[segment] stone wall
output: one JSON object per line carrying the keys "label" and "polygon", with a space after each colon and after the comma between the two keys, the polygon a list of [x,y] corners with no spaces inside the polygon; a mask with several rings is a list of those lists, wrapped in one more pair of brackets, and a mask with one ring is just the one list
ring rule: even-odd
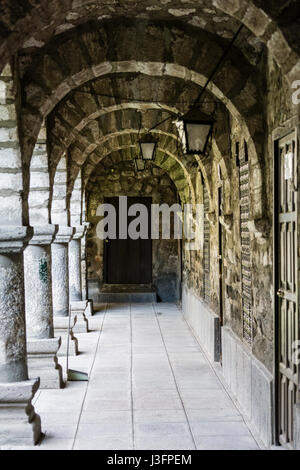
{"label": "stone wall", "polygon": [[[153,164],[148,163],[148,169],[141,172],[135,172],[132,160],[122,161],[116,165],[110,160],[105,159],[96,169],[91,177],[87,188],[88,202],[88,220],[91,224],[88,234],[87,243],[88,275],[89,284],[100,287],[103,282],[103,241],[96,237],[96,226],[100,219],[96,214],[97,207],[104,202],[104,197],[115,196],[129,196],[152,197],[152,203],[157,204],[165,203],[171,205],[177,202],[177,192],[174,184],[166,173],[160,168]],[[180,268],[179,245],[178,240],[160,240],[152,240],[152,282],[160,300],[165,301],[176,301],[179,297]]]}

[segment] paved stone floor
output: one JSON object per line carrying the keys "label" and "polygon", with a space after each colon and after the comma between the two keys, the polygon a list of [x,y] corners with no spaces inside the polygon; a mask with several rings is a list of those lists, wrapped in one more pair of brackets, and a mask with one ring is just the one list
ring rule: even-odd
{"label": "paved stone floor", "polygon": [[89,372],[90,382],[71,382],[62,390],[44,390],[39,392],[35,401],[36,410],[41,415],[45,437],[42,443],[36,449],[220,449],[259,449],[258,445],[234,404],[227,394],[214,370],[208,362],[177,307],[172,304],[116,304],[102,305],[90,322],[93,332],[78,335],[82,354],[70,360],[70,368]]}

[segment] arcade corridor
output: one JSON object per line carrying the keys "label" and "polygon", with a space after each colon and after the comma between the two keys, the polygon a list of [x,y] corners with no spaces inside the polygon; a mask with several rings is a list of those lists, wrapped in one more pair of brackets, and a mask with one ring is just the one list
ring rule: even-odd
{"label": "arcade corridor", "polygon": [[46,436],[40,445],[32,448],[37,450],[58,449],[116,449],[142,449],[165,450],[220,449],[251,450],[260,448],[238,410],[228,395],[175,304],[110,304],[101,306],[90,323],[92,332],[80,335],[80,343],[84,352],[73,360],[69,366],[89,373],[90,382],[69,382],[64,390],[43,390],[38,393],[35,402],[35,409],[40,414]]}
{"label": "arcade corridor", "polygon": [[[299,160],[300,88],[300,0],[1,0],[0,13],[0,447],[74,448],[89,447],[118,448],[269,448],[300,449],[300,172]],[[71,373],[67,366],[66,355],[72,370],[90,372],[89,382],[63,382]]]}

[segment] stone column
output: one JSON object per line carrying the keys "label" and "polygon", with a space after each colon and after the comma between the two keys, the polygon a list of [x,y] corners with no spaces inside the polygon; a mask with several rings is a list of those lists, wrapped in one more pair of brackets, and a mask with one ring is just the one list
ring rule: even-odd
{"label": "stone column", "polygon": [[83,226],[84,225],[86,226],[86,230],[83,237],[81,239],[81,266],[82,292],[82,296],[83,300],[87,300],[88,304],[86,310],[86,315],[88,316],[92,316],[93,314],[93,300],[89,299],[88,298],[88,293],[87,270],[86,248],[87,236],[87,232],[90,226],[90,222],[84,222]]}
{"label": "stone column", "polygon": [[82,293],[81,270],[81,239],[84,235],[86,228],[85,226],[76,226],[76,231],[72,239],[69,244],[69,282],[70,302],[77,301],[82,301]]}
{"label": "stone column", "polygon": [[[67,331],[69,327],[69,277],[68,254],[68,245],[74,232],[74,229],[70,227],[60,225],[53,242],[51,246],[52,264],[52,285],[54,324],[54,328],[61,333],[63,333]],[[76,316],[71,319],[70,328],[69,355],[78,355],[78,341],[72,332],[77,320]],[[62,346],[57,355],[66,355],[67,351],[67,337],[62,337]]]}
{"label": "stone column", "polygon": [[88,300],[82,300],[81,266],[81,240],[85,233],[86,229],[86,225],[80,225],[75,227],[76,231],[69,245],[69,280],[70,302],[71,314],[72,316],[77,315],[77,322],[73,330],[75,333],[87,332],[89,331],[88,326],[88,321],[85,314],[88,304]]}
{"label": "stone column", "polygon": [[34,227],[34,236],[30,241],[24,252],[25,296],[26,327],[27,341],[28,364],[29,374],[30,377],[39,376],[41,381],[40,388],[63,388],[62,369],[57,359],[57,353],[61,344],[61,337],[54,338],[52,294],[51,265],[51,249],[50,245],[53,240],[58,227],[54,225],[46,225],[38,225]]}
{"label": "stone column", "polygon": [[32,228],[22,226],[0,226],[0,445],[13,445],[36,444],[41,436],[41,426],[40,417],[36,414],[31,402],[39,386],[39,378],[28,380],[28,373],[26,357],[26,337],[25,318],[24,285],[23,250],[28,240],[32,235]]}

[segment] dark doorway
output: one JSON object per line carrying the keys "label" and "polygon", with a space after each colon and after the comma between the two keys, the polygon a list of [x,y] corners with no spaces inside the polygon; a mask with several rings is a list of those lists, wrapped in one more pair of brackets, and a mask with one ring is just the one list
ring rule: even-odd
{"label": "dark doorway", "polygon": [[[109,203],[115,207],[117,218],[117,239],[108,239],[104,241],[104,278],[106,283],[111,284],[148,284],[152,282],[152,254],[151,231],[151,209],[152,197],[127,197],[127,205],[128,209],[134,204],[142,204],[148,208],[148,238],[134,240],[128,237],[125,239],[119,239],[119,197],[109,197],[105,199],[105,203]],[[127,228],[132,220],[137,216],[131,217],[127,216]]]}

